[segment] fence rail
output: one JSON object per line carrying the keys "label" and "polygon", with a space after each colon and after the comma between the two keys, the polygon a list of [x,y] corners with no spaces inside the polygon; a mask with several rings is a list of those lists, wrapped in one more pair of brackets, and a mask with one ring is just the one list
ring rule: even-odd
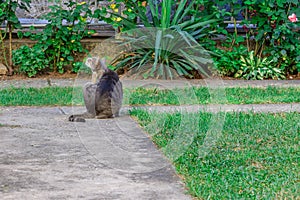
{"label": "fence rail", "polygon": [[[35,32],[39,32],[47,25],[48,21],[42,19],[44,15],[50,12],[50,6],[55,5],[60,5],[64,9],[69,9],[65,4],[71,1],[64,0],[58,1],[52,0],[54,1],[44,0],[31,0],[30,7],[27,11],[21,10],[17,10],[17,15],[22,25],[22,32],[31,31],[30,28],[31,26],[35,27]],[[93,19],[87,28],[97,31],[93,36],[97,36],[108,37],[115,35],[115,29],[110,25],[102,21],[98,21],[97,19]],[[107,7],[112,2],[108,0],[98,1],[100,0],[87,0],[86,3],[90,5],[90,9],[93,11],[101,7]],[[232,19],[224,19],[228,25],[227,29],[231,32],[234,30]],[[236,28],[237,28],[238,32],[243,32],[243,28],[238,23]],[[77,3],[84,2],[83,0],[71,0]],[[5,24],[0,25],[0,29],[4,30]],[[243,19],[239,16],[236,23]],[[240,4],[242,0],[238,0]],[[254,27],[248,27],[251,28],[256,28]]]}
{"label": "fence rail", "polygon": [[[56,5],[60,5],[62,8],[67,9],[66,3],[67,3],[71,2],[66,0],[61,0],[60,2],[54,1],[56,0],[51,1],[47,0],[31,0],[30,7],[28,7],[28,11],[23,10],[19,9],[17,11],[17,16],[20,18],[38,19],[43,18],[41,17],[49,12],[50,12],[50,6]],[[90,0],[86,1],[82,0],[75,0],[77,1],[71,0],[74,2],[78,3],[82,2],[86,2],[90,5],[90,9],[93,11],[100,7],[109,5],[111,3],[107,0],[102,1],[96,0]]]}

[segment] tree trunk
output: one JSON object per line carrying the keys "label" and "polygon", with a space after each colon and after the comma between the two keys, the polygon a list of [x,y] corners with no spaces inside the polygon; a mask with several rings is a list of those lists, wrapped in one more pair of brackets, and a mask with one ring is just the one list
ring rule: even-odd
{"label": "tree trunk", "polygon": [[6,34],[2,35],[2,31],[0,29],[0,40],[1,46],[3,57],[3,59],[5,63],[4,63],[7,68],[8,65],[7,58],[5,45],[4,42],[6,41],[4,41]]}

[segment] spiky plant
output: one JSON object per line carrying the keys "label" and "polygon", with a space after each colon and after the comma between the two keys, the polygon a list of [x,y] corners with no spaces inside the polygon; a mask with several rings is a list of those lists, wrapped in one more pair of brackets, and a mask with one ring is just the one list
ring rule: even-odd
{"label": "spiky plant", "polygon": [[192,76],[192,71],[197,71],[207,76],[212,64],[208,54],[196,40],[210,33],[208,28],[210,23],[217,22],[209,16],[201,18],[195,18],[191,12],[194,5],[194,1],[183,0],[179,1],[171,0],[158,1],[148,0],[147,4],[136,1],[124,1],[125,7],[122,13],[116,12],[114,10],[122,5],[116,1],[116,4],[111,4],[112,10],[104,9],[102,16],[110,15],[107,21],[117,26],[122,31],[119,37],[122,39],[123,44],[126,48],[113,62],[117,69],[124,68],[128,68],[144,74],[145,77],[150,76],[158,78],[173,78],[177,75],[182,76]]}

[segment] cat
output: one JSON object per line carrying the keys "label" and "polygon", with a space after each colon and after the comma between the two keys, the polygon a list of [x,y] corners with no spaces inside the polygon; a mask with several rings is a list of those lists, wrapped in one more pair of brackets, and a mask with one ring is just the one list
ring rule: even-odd
{"label": "cat", "polygon": [[92,82],[87,83],[83,88],[84,101],[87,111],[82,114],[72,115],[69,117],[69,121],[74,122],[85,122],[85,119],[89,119],[93,118],[100,119],[118,117],[122,105],[123,95],[123,91],[122,84],[118,77],[117,73],[106,67],[105,60],[97,57],[93,57],[87,59],[85,63],[92,71]]}

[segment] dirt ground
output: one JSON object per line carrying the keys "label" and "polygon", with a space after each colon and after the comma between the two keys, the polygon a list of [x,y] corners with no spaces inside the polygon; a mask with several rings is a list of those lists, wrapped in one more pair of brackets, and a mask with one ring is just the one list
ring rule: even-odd
{"label": "dirt ground", "polygon": [[[73,78],[73,79],[77,77],[77,74],[75,73],[68,72],[63,74],[55,73],[51,73],[40,75],[35,76],[37,77],[30,78],[25,75],[20,74],[16,74],[12,76],[0,75],[0,81],[9,80],[25,80],[30,79],[28,80],[41,79],[68,79]],[[291,75],[287,77],[287,80],[300,80],[300,73],[297,75]],[[231,77],[223,77],[220,79],[225,80],[244,80],[242,79],[238,79]],[[192,80],[202,80],[200,79],[189,79]]]}

